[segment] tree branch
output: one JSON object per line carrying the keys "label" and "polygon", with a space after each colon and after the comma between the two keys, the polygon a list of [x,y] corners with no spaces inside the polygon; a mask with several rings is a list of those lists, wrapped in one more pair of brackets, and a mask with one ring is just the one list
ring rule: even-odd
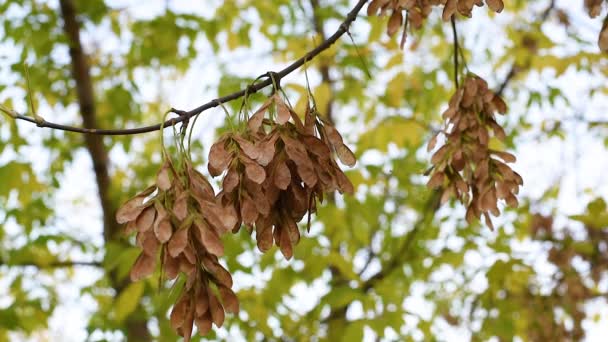
{"label": "tree branch", "polygon": [[[79,127],[59,124],[47,121],[37,122],[31,117],[16,113],[13,118],[37,124],[37,126],[66,131],[91,135],[129,135],[145,133],[159,130],[163,128],[169,127],[185,121],[209,109],[214,108],[223,103],[238,99],[248,94],[255,93],[272,84],[272,81],[269,76],[266,80],[254,84],[243,90],[215,99],[189,111],[180,111],[172,108],[170,112],[181,113],[179,117],[173,118],[158,124],[136,128],[128,129],[100,129],[95,126],[89,126]],[[307,62],[311,60],[327,49],[332,45],[343,35],[347,32],[350,25],[355,21],[358,14],[368,0],[359,0],[333,35],[327,38],[320,44],[300,58],[285,68],[275,74],[279,79],[285,77],[301,67]],[[63,3],[69,3],[69,1],[61,1],[63,10]],[[69,51],[72,53],[72,46]]]}
{"label": "tree branch", "polygon": [[66,268],[79,266],[92,267],[102,267],[101,262],[91,261],[55,261],[48,263],[38,263],[31,261],[13,263],[7,262],[4,260],[0,260],[0,266],[15,267],[36,267],[40,269],[55,268]]}
{"label": "tree branch", "polygon": [[459,45],[457,32],[455,16],[453,14],[451,17],[451,24],[453,36],[454,54],[453,58],[454,60],[454,81],[456,89],[460,88],[459,87],[459,61],[458,57],[459,49]]}
{"label": "tree branch", "polygon": [[[60,6],[64,24],[63,30],[67,38],[72,69],[72,75],[75,81],[79,106],[84,128],[78,128],[84,131],[96,131],[97,121],[93,86],[87,56],[82,47],[80,36],[80,26],[73,0],[60,0]],[[98,194],[101,205],[103,218],[103,235],[105,243],[118,240],[120,226],[114,218],[115,206],[109,194],[111,182],[109,171],[109,161],[108,152],[100,135],[88,134],[84,136],[87,149],[92,161],[98,189]],[[145,341],[150,340],[150,334],[147,328],[147,320],[137,315],[133,315],[125,321],[127,340]],[[128,283],[128,279],[120,278],[115,270],[108,274],[111,285],[119,295]],[[41,127],[49,127],[48,123],[40,121],[37,125]]]}

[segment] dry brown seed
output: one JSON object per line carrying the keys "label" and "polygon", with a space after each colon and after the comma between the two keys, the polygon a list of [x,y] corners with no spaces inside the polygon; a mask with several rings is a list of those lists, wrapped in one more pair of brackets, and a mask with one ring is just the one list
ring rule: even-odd
{"label": "dry brown seed", "polygon": [[401,27],[403,20],[403,16],[401,10],[394,10],[391,16],[387,25],[387,33],[389,36],[393,36],[399,29]]}
{"label": "dry brown seed", "polygon": [[506,135],[504,129],[494,121],[490,121],[489,124],[493,131],[496,138],[502,141],[503,141],[506,139]]}
{"label": "dry brown seed", "polygon": [[507,152],[491,150],[490,152],[500,158],[505,162],[508,163],[512,163],[516,162],[516,157],[512,154]]}
{"label": "dry brown seed", "polygon": [[274,96],[277,108],[277,123],[281,124],[282,125],[288,122],[291,116],[289,108],[287,105],[279,95],[275,93],[276,94],[272,96]]}
{"label": "dry brown seed", "polygon": [[254,203],[249,196],[244,194],[241,198],[241,217],[244,223],[250,225],[254,223],[258,216],[258,211]]}
{"label": "dry brown seed", "polygon": [[156,210],[154,206],[150,205],[137,217],[136,221],[136,225],[139,232],[145,232],[149,230],[152,226],[153,225],[156,214]]}
{"label": "dry brown seed", "polygon": [[173,228],[171,225],[171,221],[167,218],[157,223],[159,224],[154,226],[154,233],[156,237],[160,243],[165,243],[171,239],[171,235],[173,234]]}
{"label": "dry brown seed", "polygon": [[283,141],[285,144],[285,151],[290,159],[293,160],[297,167],[297,171],[299,175],[302,179],[309,187],[313,187],[317,181],[317,177],[313,167],[313,163],[308,156],[306,150],[301,143],[294,139],[284,136],[283,137]]}
{"label": "dry brown seed", "polygon": [[207,293],[207,289],[204,285],[200,285],[197,289],[195,300],[195,311],[197,316],[201,316],[208,311],[209,307],[209,302]]}
{"label": "dry brown seed", "polygon": [[231,288],[233,283],[232,277],[229,272],[222,267],[218,262],[216,257],[211,254],[207,254],[203,257],[202,261],[204,268],[216,279],[218,283],[222,284],[227,287]]}
{"label": "dry brown seed", "polygon": [[487,226],[493,231],[494,229],[494,227],[490,217],[487,213],[482,214],[484,215],[485,221]]}
{"label": "dry brown seed", "polygon": [[270,134],[267,138],[260,142],[259,141],[260,152],[259,156],[256,160],[259,164],[263,166],[267,166],[271,162],[274,157],[275,153],[275,144],[279,134]]}
{"label": "dry brown seed", "polygon": [[283,229],[286,229],[288,234],[290,238],[291,243],[294,245],[298,243],[300,239],[300,233],[297,224],[293,219],[287,218],[286,218],[283,225]]}
{"label": "dry brown seed", "polygon": [[449,21],[452,16],[456,11],[456,7],[458,0],[447,0],[442,15],[442,20],[447,22],[448,21]]}
{"label": "dry brown seed", "polygon": [[264,225],[256,222],[256,237],[258,249],[262,252],[267,252],[272,247],[273,243],[272,227],[269,225]]}
{"label": "dry brown seed", "polygon": [[443,159],[446,155],[450,147],[448,144],[445,144],[435,152],[431,159],[431,163],[435,165],[437,165],[440,161],[444,160]]}
{"label": "dry brown seed", "polygon": [[429,180],[427,183],[427,187],[431,188],[432,189],[440,187],[443,185],[445,176],[443,172],[436,172]]}
{"label": "dry brown seed", "polygon": [[278,163],[275,169],[274,177],[273,181],[275,186],[280,189],[285,190],[286,190],[289,185],[291,182],[291,174],[288,167],[287,166],[284,162],[279,162],[281,163]]}
{"label": "dry brown seed", "polygon": [[209,156],[208,168],[210,175],[214,177],[219,175],[227,169],[232,159],[233,154],[227,151],[225,146],[226,138],[222,138],[211,146]]}
{"label": "dry brown seed", "polygon": [[204,176],[199,172],[188,162],[187,165],[187,170],[188,176],[190,183],[190,190],[195,194],[211,198],[215,197],[213,188]]}
{"label": "dry brown seed", "polygon": [[143,250],[143,252],[150,256],[155,257],[157,253],[158,249],[160,245],[153,231],[151,230],[146,231],[148,232],[142,233],[137,233],[143,235],[142,241],[140,246]]}
{"label": "dry brown seed", "polygon": [[356,159],[354,154],[346,145],[342,144],[343,145],[335,146],[336,153],[341,162],[346,165],[350,167],[353,167],[356,163]]}
{"label": "dry brown seed", "polygon": [[166,160],[161,167],[157,174],[156,180],[156,184],[159,189],[165,191],[171,188],[171,180],[169,174],[170,169],[170,165],[168,160]]}
{"label": "dry brown seed", "polygon": [[163,265],[164,267],[163,269],[167,278],[173,280],[171,279],[175,279],[178,276],[179,272],[179,259],[172,257],[167,253],[165,253],[164,256],[164,261]]}
{"label": "dry brown seed", "polygon": [[188,243],[188,239],[189,227],[184,227],[186,228],[181,228],[175,232],[169,241],[168,245],[168,249],[169,253],[172,257],[177,257],[184,249]]}
{"label": "dry brown seed", "polygon": [[189,296],[185,293],[183,293],[173,308],[170,315],[170,322],[173,329],[176,330],[181,327],[184,323],[188,307],[188,303],[190,300]]}
{"label": "dry brown seed", "polygon": [[223,324],[225,317],[224,310],[221,304],[216,296],[210,292],[208,292],[209,300],[209,307],[212,319],[214,323],[217,327],[221,327]]}
{"label": "dry brown seed", "polygon": [[203,222],[199,220],[195,220],[195,224],[197,227],[200,234],[201,242],[208,252],[217,256],[222,256],[224,253],[224,248],[222,243],[216,231],[212,229]]}
{"label": "dry brown seed", "polygon": [[262,126],[263,120],[264,117],[267,110],[272,103],[272,98],[269,98],[252,116],[249,120],[248,123],[248,127],[251,132],[258,132]]}
{"label": "dry brown seed", "polygon": [[230,168],[227,173],[223,180],[222,185],[223,190],[228,193],[229,193],[236,189],[240,181],[239,180],[239,175],[236,169],[237,168]]}
{"label": "dry brown seed", "polygon": [[422,15],[419,11],[415,10],[411,11],[408,11],[408,22],[411,23],[411,26],[416,29],[420,29],[422,27],[423,19],[424,19]]}
{"label": "dry brown seed", "polygon": [[173,212],[178,220],[182,221],[183,220],[188,216],[188,203],[189,195],[187,191],[179,190],[178,189],[178,193],[176,197],[175,202],[173,206]]}
{"label": "dry brown seed", "polygon": [[191,284],[190,280],[192,279],[191,276],[193,276],[196,270],[195,265],[194,265],[188,261],[184,255],[180,255],[179,259],[179,270],[187,275],[188,275],[187,284],[186,282],[187,286],[190,282],[190,286]]}
{"label": "dry brown seed", "polygon": [[199,332],[199,334],[203,336],[210,332],[212,327],[212,319],[210,313],[208,311],[203,315],[195,318],[195,323]]}
{"label": "dry brown seed", "polygon": [[194,198],[198,204],[201,210],[200,212],[203,213],[205,221],[209,223],[209,225],[216,229],[218,232],[227,229],[225,225],[226,223],[221,220],[219,215],[222,211],[222,210],[217,202],[215,197],[208,199],[204,199],[194,193]]}
{"label": "dry brown seed", "polygon": [[196,252],[194,250],[193,246],[189,244],[184,249],[182,253],[183,255],[190,264],[196,264],[197,262]]}
{"label": "dry brown seed", "polygon": [[[220,210],[218,212],[219,219],[223,222],[223,230],[217,233],[223,234],[233,229],[238,222],[238,215],[233,205],[227,205],[225,206],[220,206]],[[221,226],[216,228],[222,228]]]}
{"label": "dry brown seed", "polygon": [[499,114],[505,114],[507,111],[507,107],[505,102],[499,96],[495,95],[494,96],[492,100],[492,103],[496,108]]}
{"label": "dry brown seed", "polygon": [[266,178],[266,174],[264,168],[251,159],[246,156],[242,155],[238,159],[244,164],[245,168],[245,172],[248,178],[258,184],[262,184]]}
{"label": "dry brown seed", "polygon": [[[288,260],[293,256],[293,249],[290,237],[288,232],[286,228],[281,227],[279,230],[279,235],[280,249],[285,258]],[[277,229],[279,228],[274,228]]]}
{"label": "dry brown seed", "polygon": [[474,97],[478,94],[477,83],[475,79],[471,77],[466,79],[464,85],[465,91],[465,95],[469,96]]}
{"label": "dry brown seed", "polygon": [[268,216],[271,210],[271,206],[269,202],[268,203],[268,198],[266,194],[265,194],[260,186],[256,187],[255,191],[251,191],[251,186],[246,186],[248,191],[248,195],[252,197],[251,198],[258,212],[263,216]]}
{"label": "dry brown seed", "polygon": [[226,287],[222,286],[218,286],[219,291],[222,301],[223,306],[226,312],[231,313],[238,313],[239,309],[239,304],[238,300],[236,296],[232,290]]}
{"label": "dry brown seed", "polygon": [[119,224],[123,224],[136,219],[140,214],[148,205],[143,205],[143,201],[151,194],[154,192],[155,188],[154,186],[148,188],[139,194],[125,202],[117,211],[116,216],[116,220]]}
{"label": "dry brown seed", "polygon": [[152,274],[156,267],[156,257],[147,255],[146,253],[142,252],[138,257],[131,270],[130,275],[131,281],[137,281],[142,279]]}
{"label": "dry brown seed", "polygon": [[250,158],[255,160],[255,159],[259,158],[261,151],[260,147],[255,145],[251,142],[245,139],[240,136],[234,136],[233,139],[238,143],[240,148],[243,152],[246,155]]}
{"label": "dry brown seed", "polygon": [[372,0],[368,6],[367,11],[367,15],[369,16],[373,16],[377,15],[377,13],[381,6],[387,2],[386,0]]}
{"label": "dry brown seed", "polygon": [[608,52],[608,20],[605,20],[602,28],[599,35],[598,40],[598,45],[601,51],[604,52]]}
{"label": "dry brown seed", "polygon": [[194,309],[192,306],[190,300],[189,303],[188,308],[184,322],[182,325],[181,330],[182,335],[184,338],[184,342],[190,342],[193,328],[194,316]]}
{"label": "dry brown seed", "polygon": [[334,147],[339,145],[343,145],[344,144],[343,139],[341,135],[337,130],[337,129],[330,124],[326,124],[323,126],[329,141]]}
{"label": "dry brown seed", "polygon": [[453,186],[449,186],[447,187],[446,187],[442,194],[440,201],[441,205],[445,204],[455,193],[455,190]]}
{"label": "dry brown seed", "polygon": [[340,171],[336,173],[336,177],[338,184],[338,188],[341,193],[344,193],[352,195],[354,192],[354,187],[352,183],[341,170],[337,170]]}
{"label": "dry brown seed", "polygon": [[505,200],[508,206],[509,206],[512,208],[517,208],[518,206],[518,201],[516,197],[512,194],[510,193],[506,196]]}
{"label": "dry brown seed", "polygon": [[504,9],[504,4],[502,0],[486,0],[486,2],[491,9],[496,12],[499,13]]}
{"label": "dry brown seed", "polygon": [[310,107],[310,102],[308,98],[306,100],[306,108],[304,118],[305,116],[304,130],[303,134],[304,133],[311,136],[314,135],[314,130],[316,121],[316,117],[315,113],[313,113]]}
{"label": "dry brown seed", "polygon": [[457,114],[457,110],[456,107],[449,107],[443,112],[442,117],[442,118],[447,120],[452,118]]}
{"label": "dry brown seed", "polygon": [[307,151],[311,154],[321,159],[327,159],[331,158],[331,152],[327,144],[318,138],[314,136],[308,135],[302,135],[298,138],[300,138],[302,142],[306,147]]}

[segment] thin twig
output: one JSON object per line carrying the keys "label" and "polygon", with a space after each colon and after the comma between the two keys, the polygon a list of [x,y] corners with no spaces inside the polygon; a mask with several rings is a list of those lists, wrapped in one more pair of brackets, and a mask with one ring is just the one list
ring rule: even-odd
{"label": "thin twig", "polygon": [[456,88],[459,88],[459,78],[458,80],[459,74],[459,60],[458,55],[460,48],[459,50],[459,45],[457,31],[456,26],[455,17],[453,14],[451,17],[451,24],[453,36],[454,51],[453,55],[454,61],[454,81]]}
{"label": "thin twig", "polygon": [[102,267],[102,263],[94,261],[55,261],[47,263],[41,262],[43,263],[27,262],[29,261],[13,263],[3,261],[5,260],[0,260],[0,266],[15,267],[36,267],[40,269],[55,268],[66,268],[79,266],[90,267]]}
{"label": "thin twig", "polygon": [[[242,90],[210,101],[192,110],[185,112],[185,115],[170,119],[163,123],[147,126],[129,129],[100,129],[79,127],[59,124],[47,121],[39,122],[32,118],[21,114],[15,115],[15,119],[22,120],[37,124],[40,127],[44,127],[59,130],[85,134],[104,135],[131,135],[157,131],[162,128],[171,127],[190,118],[200,114],[209,109],[217,107],[221,103],[225,103],[242,97],[246,94],[250,95],[272,84],[272,79],[267,79],[261,82]],[[367,0],[359,0],[333,35],[329,37],[320,44],[300,58],[285,68],[276,73],[279,79],[283,78],[295,71],[330,47],[343,35],[347,32],[349,27],[356,19],[360,11],[367,2]]]}

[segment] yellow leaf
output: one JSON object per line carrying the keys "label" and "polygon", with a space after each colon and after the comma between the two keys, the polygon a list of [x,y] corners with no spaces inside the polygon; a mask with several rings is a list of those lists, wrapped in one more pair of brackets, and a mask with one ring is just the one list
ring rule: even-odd
{"label": "yellow leaf", "polygon": [[388,83],[386,91],[386,102],[388,106],[393,107],[399,107],[401,104],[404,97],[405,90],[406,76],[404,72],[400,72]]}
{"label": "yellow leaf", "polygon": [[328,113],[325,113],[328,104],[332,94],[328,83],[322,83],[317,87],[313,91],[315,101],[318,109],[322,115],[326,115]]}
{"label": "yellow leaf", "polygon": [[426,132],[425,128],[412,119],[398,116],[393,116],[387,118],[382,121],[375,127],[361,135],[359,139],[357,150],[358,155],[369,149],[376,149],[386,153],[389,143],[394,143],[400,148],[408,146],[418,146],[422,141],[423,137]]}

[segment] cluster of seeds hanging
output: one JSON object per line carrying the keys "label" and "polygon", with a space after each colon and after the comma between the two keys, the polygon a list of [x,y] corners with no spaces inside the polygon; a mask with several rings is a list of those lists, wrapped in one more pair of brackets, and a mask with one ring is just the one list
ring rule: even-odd
{"label": "cluster of seeds hanging", "polygon": [[276,92],[248,119],[246,132],[229,133],[220,138],[211,148],[208,167],[211,175],[216,176],[223,174],[222,189],[218,196],[221,205],[237,213],[238,219],[232,229],[237,232],[243,223],[250,233],[254,231],[258,247],[263,252],[268,251],[275,243],[287,259],[292,258],[294,245],[299,241],[300,235],[297,224],[308,214],[315,212],[317,200],[322,201],[325,195],[336,191],[352,193],[354,188],[334,159],[334,153],[345,165],[352,166],[356,163],[354,155],[344,144],[341,136],[333,126],[319,119],[315,112],[308,107],[304,115],[305,123],[286,103]]}
{"label": "cluster of seeds hanging", "polygon": [[220,237],[229,231],[235,224],[237,215],[226,208],[219,205],[212,187],[203,175],[196,171],[189,160],[185,158],[179,163],[173,163],[165,152],[165,161],[157,175],[156,183],[125,203],[117,212],[116,218],[119,223],[127,223],[126,233],[137,232],[136,239],[137,244],[142,250],[131,270],[131,280],[136,281],[150,275],[155,271],[159,258],[161,262],[161,277],[175,279],[181,273],[186,277],[185,285],[171,313],[171,326],[188,341],[195,323],[201,334],[206,334],[211,328],[212,323],[219,327],[223,324],[225,312],[238,313],[238,301],[232,290],[232,279],[230,273],[219,264],[218,257],[223,255],[224,248]]}
{"label": "cluster of seeds hanging", "polygon": [[[407,27],[409,23],[416,29],[421,28],[425,19],[426,19],[434,7],[443,7],[443,12],[442,17],[444,21],[448,21],[457,12],[466,17],[471,17],[474,6],[484,6],[484,0],[371,0],[367,12],[368,16],[385,15],[391,14],[387,26],[387,32],[389,36],[392,36],[404,25],[402,40],[401,44],[403,45],[405,41]],[[485,2],[491,10],[499,13],[503,10],[504,5],[502,0],[485,0]]]}
{"label": "cluster of seeds hanging", "polygon": [[[584,3],[588,13],[591,18],[595,18],[601,14],[602,8],[606,1],[604,0],[585,0]],[[602,28],[599,34],[598,41],[598,45],[601,51],[608,52],[608,14],[604,20]]]}
{"label": "cluster of seeds hanging", "polygon": [[258,248],[264,253],[276,244],[287,259],[293,257],[293,249],[300,239],[298,224],[308,213],[308,224],[318,202],[332,192],[353,193],[353,186],[337,164],[334,155],[349,167],[356,163],[354,154],[344,143],[340,134],[332,125],[322,120],[309,106],[304,114],[304,123],[276,92],[248,119],[242,130],[225,134],[210,149],[208,169],[212,177],[223,175],[221,191],[216,195],[208,180],[193,167],[188,157],[184,156],[175,164],[164,151],[165,160],[157,175],[156,183],[126,202],[117,212],[116,218],[119,223],[127,223],[126,233],[137,232],[136,241],[142,251],[131,271],[131,280],[136,281],[152,274],[161,259],[161,276],[173,280],[181,273],[186,279],[184,287],[171,312],[171,325],[186,341],[190,340],[194,323],[202,336],[209,332],[213,324],[219,327],[223,324],[225,313],[237,313],[239,308],[238,300],[232,289],[232,278],[229,272],[220,265],[218,258],[225,252],[220,236],[231,231],[236,234],[243,225],[251,232],[255,229]]}
{"label": "cluster of seeds hanging", "polygon": [[[487,83],[478,76],[469,75],[451,98],[448,109],[442,114],[447,126],[443,132],[446,138],[445,144],[434,153],[431,159],[433,166],[430,178],[427,185],[432,188],[442,187],[443,191],[443,202],[454,196],[467,206],[466,218],[469,223],[483,215],[488,226],[493,227],[489,214],[499,215],[498,200],[503,199],[510,207],[515,207],[519,204],[515,196],[523,182],[521,176],[506,164],[515,162],[515,156],[507,152],[494,150],[489,147],[491,130],[495,137],[501,140],[505,139],[505,132],[495,119],[495,113],[505,114],[507,107],[503,100],[488,88]],[[437,140],[437,134],[429,141],[428,150],[434,150]]]}

